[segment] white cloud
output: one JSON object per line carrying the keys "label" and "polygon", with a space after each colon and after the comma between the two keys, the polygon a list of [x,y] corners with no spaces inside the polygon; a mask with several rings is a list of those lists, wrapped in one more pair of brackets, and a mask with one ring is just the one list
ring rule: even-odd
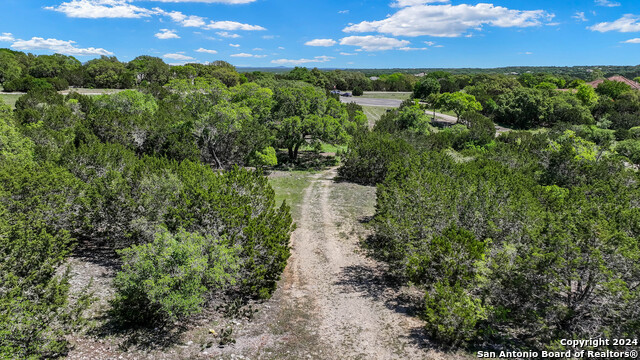
{"label": "white cloud", "polygon": [[216,32],[217,35],[226,38],[240,38],[241,36],[242,35],[227,32],[225,31],[219,31],[221,32]]}
{"label": "white cloud", "polygon": [[349,12],[349,10],[342,10],[337,12],[340,14],[348,14]]}
{"label": "white cloud", "polygon": [[636,32],[640,31],[640,19],[638,16],[630,14],[625,14],[623,17],[613,22],[605,22],[597,24],[588,28],[589,29],[594,31],[603,32],[616,31],[623,32]]}
{"label": "white cloud", "polygon": [[320,63],[327,62],[334,58],[333,57],[325,56],[317,56],[312,59],[282,59],[272,60],[271,63],[281,65],[300,65],[308,63]]}
{"label": "white cloud", "polygon": [[195,58],[185,55],[182,53],[171,53],[163,55],[163,58],[174,60],[182,61],[186,61],[195,60]]}
{"label": "white cloud", "polygon": [[163,40],[170,39],[178,39],[181,37],[177,35],[175,30],[164,29],[160,29],[160,32],[155,34],[154,36],[158,38]]}
{"label": "white cloud", "polygon": [[[208,19],[207,18],[194,15],[186,15],[178,11],[167,12],[159,8],[153,8],[154,12],[160,15],[168,16],[174,21],[185,27],[196,27],[209,30],[219,30],[234,31],[238,30],[251,31],[259,31],[266,30],[264,27],[256,25],[245,24],[233,21],[210,21],[207,23]],[[114,0],[107,0],[110,1]]]}
{"label": "white cloud", "polygon": [[405,51],[415,51],[424,50],[428,50],[428,48],[424,47],[420,48],[404,47],[396,49],[398,50]]}
{"label": "white cloud", "polygon": [[254,48],[253,51],[264,51],[264,49],[260,48]]}
{"label": "white cloud", "polygon": [[256,25],[245,24],[233,21],[212,21],[202,28],[206,29],[210,29],[209,30],[213,29],[233,31],[241,30],[248,31],[263,31],[267,29],[263,27]]}
{"label": "white cloud", "polygon": [[279,46],[278,49],[281,50],[285,50],[285,47]]}
{"label": "white cloud", "polygon": [[330,47],[336,45],[337,43],[335,40],[331,39],[315,39],[305,43],[305,45],[309,46],[324,47]]}
{"label": "white cloud", "polygon": [[245,53],[239,53],[237,54],[233,54],[229,56],[234,57],[251,58],[263,58],[267,56],[268,55],[257,55]]}
{"label": "white cloud", "polygon": [[265,35],[261,37],[264,39],[270,40],[268,39],[273,39],[276,37],[273,35]]}
{"label": "white cloud", "polygon": [[15,39],[12,33],[2,33],[0,36],[0,41],[5,42],[13,42]]}
{"label": "white cloud", "polygon": [[587,21],[589,20],[585,17],[585,13],[583,12],[576,12],[574,16],[571,17],[573,18],[582,21]]}
{"label": "white cloud", "polygon": [[621,5],[620,3],[608,0],[595,0],[596,5],[607,7],[617,7]]}
{"label": "white cloud", "polygon": [[102,48],[79,48],[74,45],[76,42],[71,40],[67,41],[55,39],[46,39],[38,37],[32,37],[32,40],[23,40],[19,39],[14,42],[11,47],[18,50],[50,50],[56,53],[77,56],[115,55],[113,53]]}
{"label": "white cloud", "polygon": [[436,43],[432,41],[424,41],[425,44],[429,46],[434,46]]}
{"label": "white cloud", "polygon": [[411,43],[406,40],[399,40],[394,38],[390,38],[378,35],[375,36],[371,35],[366,36],[352,36],[341,39],[340,44],[343,45],[357,46],[366,51],[375,51],[390,50],[395,48],[399,48],[406,47]]}
{"label": "white cloud", "polygon": [[185,27],[202,27],[206,25],[206,18],[198,16],[192,15],[186,15],[178,11],[167,12],[159,8],[153,8],[158,14],[170,17],[173,21]]}
{"label": "white cloud", "polygon": [[60,12],[65,14],[69,17],[76,18],[135,18],[148,17],[156,13],[154,11],[133,5],[126,0],[73,0],[68,2],[64,2],[57,6],[53,6],[45,7],[45,9]]}
{"label": "white cloud", "polygon": [[340,55],[347,56],[354,56],[358,54],[355,53],[350,53],[344,52],[340,52]]}
{"label": "white cloud", "polygon": [[393,14],[382,20],[374,21],[364,21],[360,23],[351,25],[342,30],[346,32],[375,32],[400,36],[418,36],[457,37],[471,29],[480,30],[484,24],[499,27],[524,27],[539,26],[555,16],[542,10],[530,10],[526,11],[514,10],[492,4],[480,3],[476,5],[463,4],[457,5],[416,5],[404,7]]}
{"label": "white cloud", "polygon": [[242,45],[236,44],[229,44],[229,46],[236,48],[240,47]]}
{"label": "white cloud", "polygon": [[521,55],[531,55],[534,53],[532,52],[521,52],[517,54]]}
{"label": "white cloud", "polygon": [[194,51],[201,53],[215,54],[219,53],[215,50],[211,50],[202,48],[200,48]]}
{"label": "white cloud", "polygon": [[640,44],[640,38],[632,38],[634,39],[630,39],[622,42],[623,43],[636,44]]}

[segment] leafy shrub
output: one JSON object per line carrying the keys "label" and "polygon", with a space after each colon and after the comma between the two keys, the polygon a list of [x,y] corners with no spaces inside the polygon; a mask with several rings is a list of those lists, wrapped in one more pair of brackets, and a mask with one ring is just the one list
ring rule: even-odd
{"label": "leafy shrub", "polygon": [[405,141],[397,137],[381,134],[374,132],[366,132],[368,133],[355,138],[350,145],[343,157],[343,164],[338,170],[339,176],[347,180],[362,184],[373,185],[383,181],[386,176],[388,166],[393,162],[399,159],[409,156],[413,151],[412,147]]}
{"label": "leafy shrub", "polygon": [[577,135],[584,139],[596,143],[597,145],[607,148],[615,139],[615,135],[613,130],[602,129],[593,125],[581,125],[573,127],[573,129]]}
{"label": "leafy shrub", "polygon": [[630,140],[625,140],[617,143],[615,149],[618,153],[628,158],[632,163],[636,164],[640,164],[640,140],[634,140],[628,139]]}
{"label": "leafy shrub", "polygon": [[[526,136],[517,133],[505,136],[491,152],[473,154],[474,158],[461,162],[444,152],[429,152],[391,165],[385,181],[378,185],[375,224],[376,235],[368,242],[375,254],[389,263],[391,270],[428,289],[426,317],[436,325],[427,325],[430,331],[447,342],[460,343],[482,333],[485,341],[521,341],[534,348],[548,348],[557,337],[591,337],[603,332],[623,337],[639,324],[626,318],[640,298],[636,276],[640,270],[637,240],[640,229],[633,224],[640,216],[634,200],[640,193],[638,173],[624,170],[623,164],[613,158],[596,157],[597,146],[566,130],[552,141],[544,134]],[[473,237],[445,229],[447,223],[469,231]],[[472,240],[491,239],[484,251]]]}
{"label": "leafy shrub", "polygon": [[33,90],[45,90],[49,89],[54,90],[54,86],[50,82],[45,79],[35,78],[29,75],[25,75],[27,76],[17,79],[8,82],[3,85],[5,92],[27,92]]}
{"label": "leafy shrub", "polygon": [[414,249],[410,247],[405,250],[407,254],[406,274],[411,281],[417,284],[431,284],[446,278],[450,282],[467,286],[474,283],[480,264],[484,260],[487,246],[486,242],[477,240],[471,232],[451,226],[443,231],[442,235],[436,235],[429,241],[425,241],[422,249]]}
{"label": "leafy shrub", "polygon": [[290,255],[289,242],[291,233],[294,229],[288,205],[283,203],[280,207],[276,207],[274,191],[269,184],[267,178],[260,173],[237,168],[223,173],[215,173],[207,166],[186,161],[176,166],[175,171],[183,185],[182,189],[175,194],[175,205],[169,207],[166,222],[170,231],[176,231],[181,227],[190,232],[198,232],[228,239],[229,243],[240,248],[240,280],[238,284],[241,291],[258,297],[267,298],[273,292]]}
{"label": "leafy shrub", "polygon": [[5,358],[40,358],[58,356],[66,351],[67,343],[64,338],[67,322],[64,315],[69,287],[67,274],[61,277],[55,276],[56,268],[60,266],[70,251],[70,239],[67,232],[51,232],[42,221],[34,220],[12,216],[14,224],[0,233],[0,278],[2,285],[0,293],[0,355]]}
{"label": "leafy shrub", "polygon": [[57,91],[66,90],[69,88],[69,84],[67,80],[63,78],[55,77],[53,78],[46,78],[45,80],[52,85],[53,88]]}
{"label": "leafy shrub", "polygon": [[114,282],[117,293],[113,303],[115,313],[122,322],[133,325],[148,324],[160,321],[171,321],[183,318],[201,311],[208,295],[216,291],[220,291],[228,284],[233,284],[238,266],[237,252],[219,239],[209,236],[203,236],[182,231],[174,235],[164,231],[158,233],[152,243],[132,247],[119,251],[124,263]]}
{"label": "leafy shrub", "polygon": [[489,119],[480,114],[476,113],[462,115],[464,119],[465,118],[468,123],[469,131],[469,139],[474,145],[481,146],[485,145],[493,141],[495,138],[496,131],[494,123]]}
{"label": "leafy shrub", "polygon": [[459,345],[472,339],[478,334],[477,324],[481,321],[487,319],[487,310],[482,304],[481,300],[473,297],[466,293],[462,287],[458,284],[450,285],[447,280],[436,282],[433,292],[427,292],[425,296],[425,308],[423,316],[426,323],[425,327],[428,332],[437,339],[445,343],[452,345]]}
{"label": "leafy shrub", "polygon": [[356,86],[353,90],[353,96],[362,96],[364,92],[363,91],[361,88],[357,87]]}
{"label": "leafy shrub", "polygon": [[256,165],[261,166],[268,166],[272,167],[277,165],[277,157],[275,149],[272,147],[268,147],[262,151],[255,154],[255,159],[254,161]]}

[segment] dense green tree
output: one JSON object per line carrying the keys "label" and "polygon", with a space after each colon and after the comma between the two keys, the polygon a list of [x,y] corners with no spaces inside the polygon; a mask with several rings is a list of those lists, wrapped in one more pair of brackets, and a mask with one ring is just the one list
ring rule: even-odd
{"label": "dense green tree", "polygon": [[86,86],[97,88],[120,89],[126,89],[132,87],[134,83],[134,78],[132,73],[127,69],[126,64],[120,62],[114,57],[101,56],[103,57],[91,60],[84,65],[88,78],[86,82]]}
{"label": "dense green tree", "polygon": [[160,58],[148,56],[139,56],[127,64],[127,68],[133,73],[135,82],[138,86],[144,82],[161,86],[166,84],[168,82],[170,74],[170,67]]}
{"label": "dense green tree", "polygon": [[473,95],[468,94],[461,92],[457,92],[455,93],[444,93],[439,97],[438,102],[441,108],[451,111],[455,113],[457,117],[457,121],[460,121],[462,114],[469,112],[478,112],[482,110],[481,104],[477,101]]}
{"label": "dense green tree", "polygon": [[437,80],[430,77],[424,77],[422,80],[415,84],[412,96],[415,99],[420,99],[425,100],[432,94],[436,94],[440,92],[441,85]]}
{"label": "dense green tree", "polygon": [[582,84],[577,87],[577,91],[576,95],[581,102],[586,106],[590,108],[594,106],[598,101],[598,96],[594,88],[586,84]]}
{"label": "dense green tree", "polygon": [[618,99],[622,94],[631,90],[631,88],[629,85],[622,82],[605,80],[596,88],[596,92],[601,95],[606,95],[613,99]]}
{"label": "dense green tree", "polygon": [[0,50],[0,85],[20,78],[23,72],[23,68],[16,58],[14,54],[8,51]]}

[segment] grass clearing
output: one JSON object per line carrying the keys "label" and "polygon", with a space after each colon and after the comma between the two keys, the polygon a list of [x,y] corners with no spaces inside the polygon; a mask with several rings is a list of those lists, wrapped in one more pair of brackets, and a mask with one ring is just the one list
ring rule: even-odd
{"label": "grass clearing", "polygon": [[367,116],[369,128],[373,128],[376,123],[380,120],[381,116],[385,114],[388,110],[394,109],[394,108],[366,106],[362,106],[365,115]]}
{"label": "grass clearing", "polygon": [[[436,109],[437,114],[438,113],[452,116],[457,117],[457,115],[452,111],[446,111],[442,109]],[[433,114],[434,109],[426,109],[427,114],[432,116]]]}
{"label": "grass clearing", "polygon": [[13,109],[15,109],[15,104],[18,99],[23,95],[21,94],[1,94],[0,92],[0,98],[4,103],[8,105]]}
{"label": "grass clearing", "polygon": [[299,218],[303,198],[305,189],[309,186],[311,179],[316,172],[306,171],[293,171],[289,172],[279,171],[274,171],[269,176],[269,181],[275,192],[275,196],[276,204],[280,205],[285,199],[291,208],[294,219]]}
{"label": "grass clearing", "polygon": [[403,101],[408,99],[412,96],[410,92],[366,92],[361,96],[358,97],[361,98],[371,98],[386,99],[403,100]]}

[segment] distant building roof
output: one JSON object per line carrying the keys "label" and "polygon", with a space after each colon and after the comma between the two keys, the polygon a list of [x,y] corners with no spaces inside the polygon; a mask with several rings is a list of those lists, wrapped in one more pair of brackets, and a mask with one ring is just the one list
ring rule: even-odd
{"label": "distant building roof", "polygon": [[[606,79],[610,81],[615,81],[624,83],[628,85],[633,89],[636,90],[640,90],[640,84],[632,80],[626,78],[622,76],[613,76]],[[600,84],[604,82],[604,79],[599,79],[592,82],[587,83],[587,85],[589,85],[593,87],[593,88],[597,88]]]}
{"label": "distant building roof", "polygon": [[379,79],[379,77],[373,76],[369,78],[371,79],[370,80],[374,81]]}

